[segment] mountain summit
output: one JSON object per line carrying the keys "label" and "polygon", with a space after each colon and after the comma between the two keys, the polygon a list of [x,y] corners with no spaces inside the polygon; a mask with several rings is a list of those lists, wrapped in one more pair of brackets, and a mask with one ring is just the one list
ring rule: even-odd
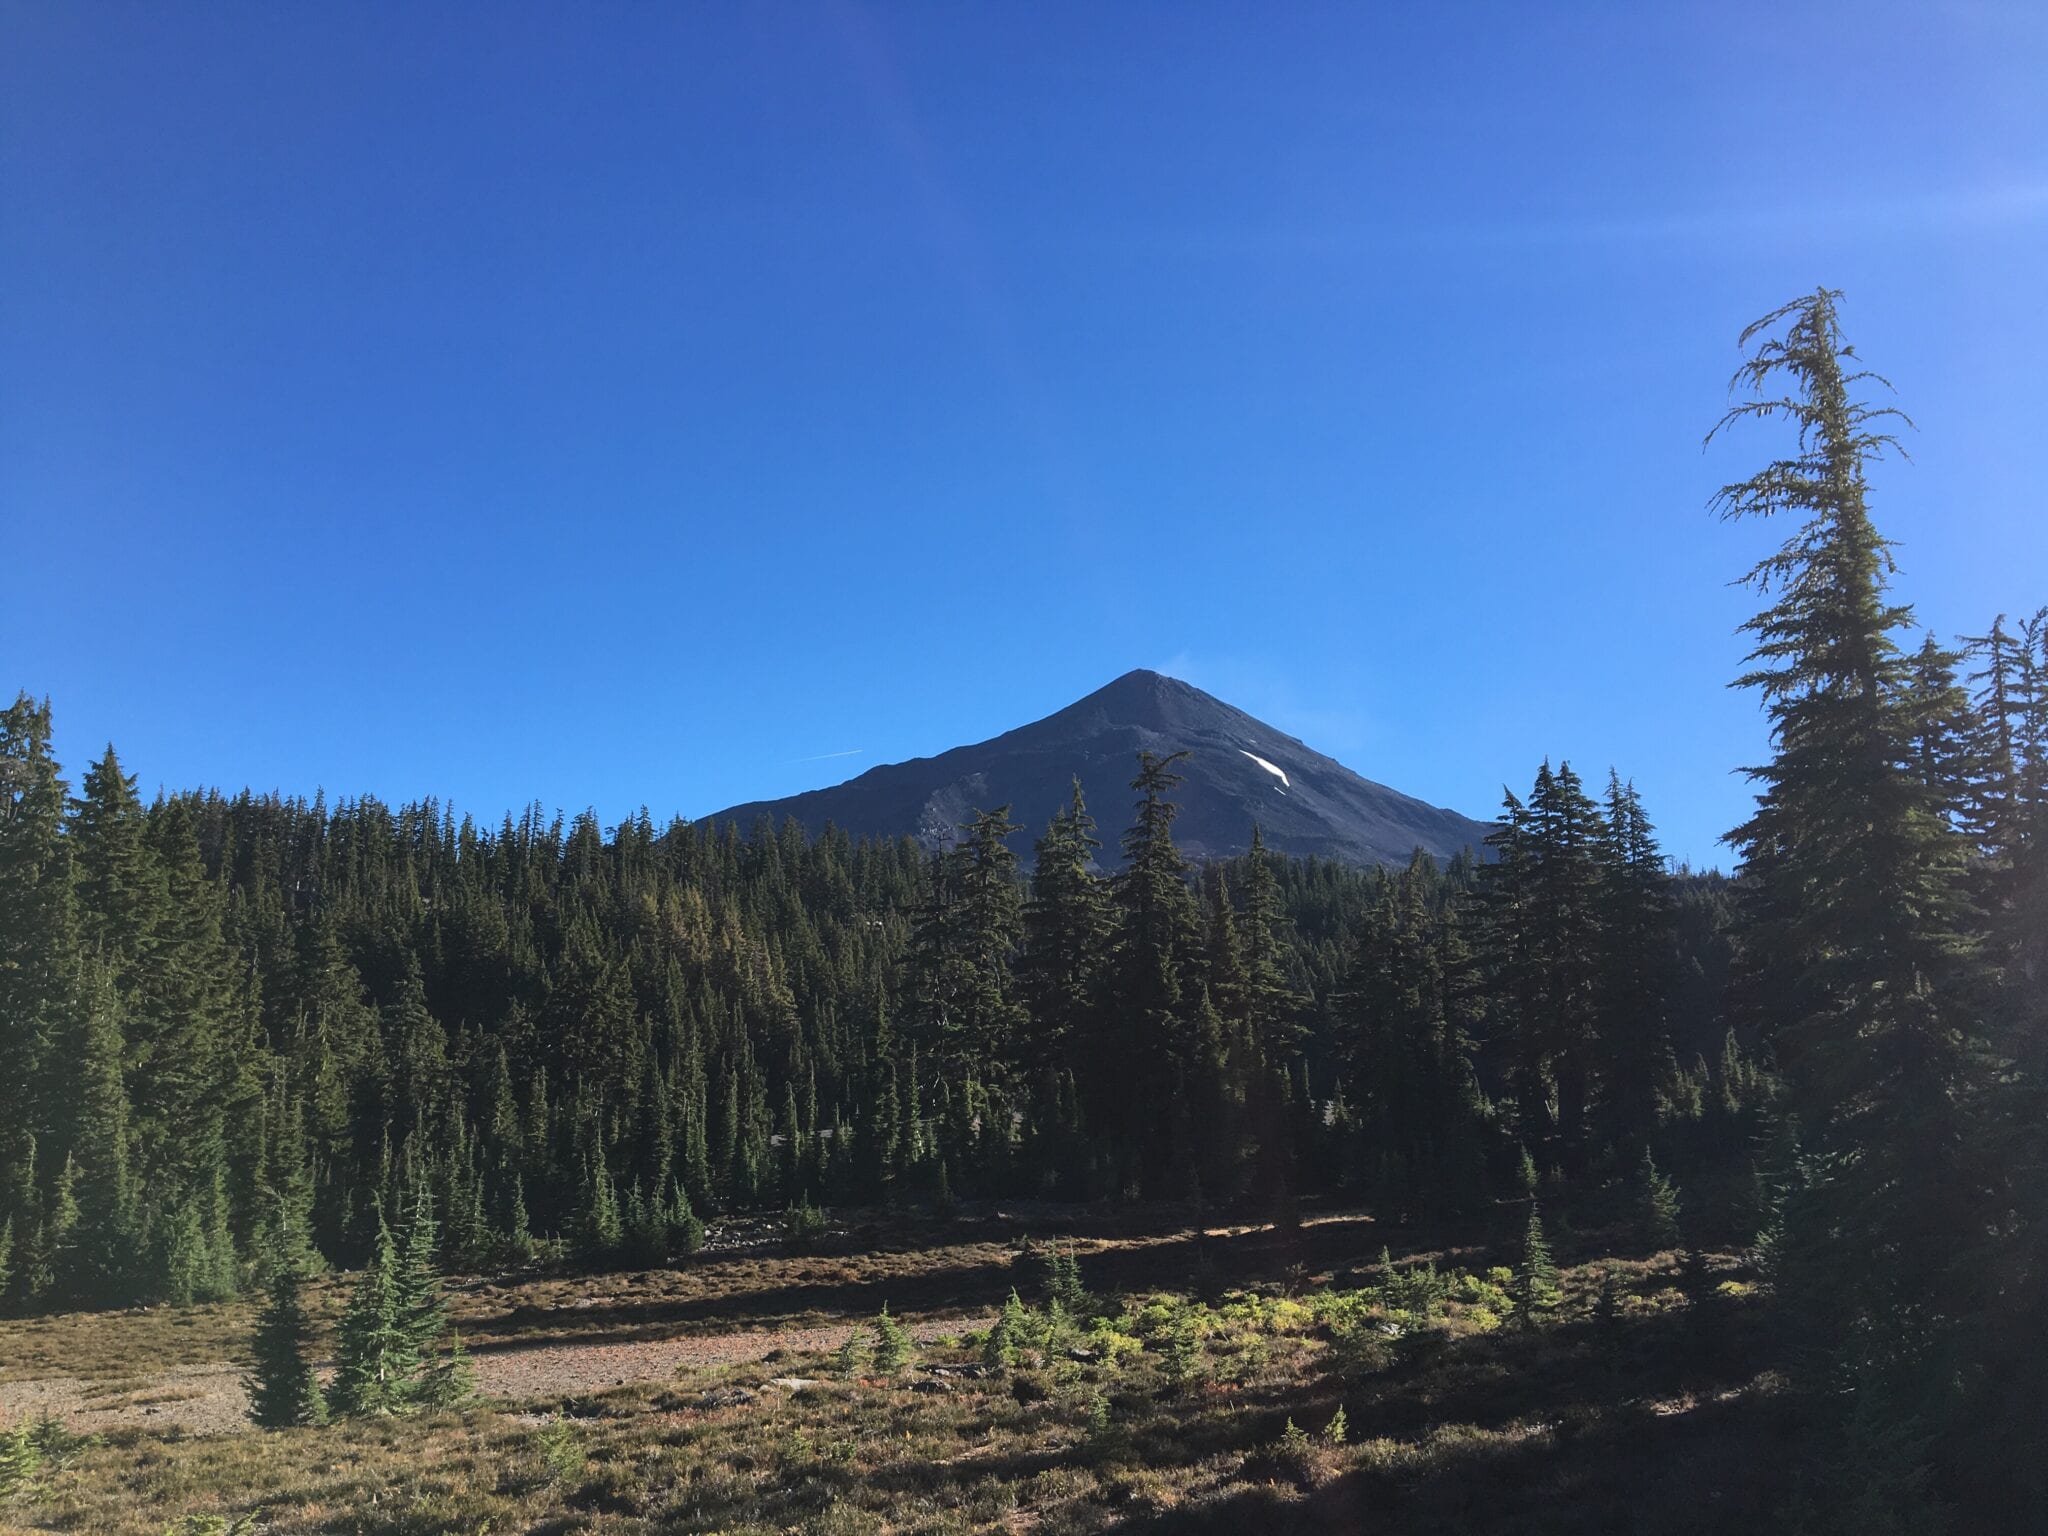
{"label": "mountain summit", "polygon": [[978,744],[957,747],[933,757],[876,767],[840,785],[776,800],[738,805],[706,819],[738,822],[744,832],[764,815],[777,825],[792,816],[815,836],[828,822],[856,837],[912,835],[928,847],[943,846],[979,810],[1008,804],[1030,838],[1038,835],[1079,778],[1100,828],[1108,863],[1127,818],[1130,780],[1141,748],[1165,755],[1185,749],[1175,840],[1192,859],[1223,858],[1244,852],[1256,822],[1269,848],[1292,855],[1317,855],[1357,865],[1405,862],[1418,845],[1442,859],[1468,846],[1481,850],[1488,826],[1374,783],[1282,732],[1180,680],[1137,669],[1051,715]]}

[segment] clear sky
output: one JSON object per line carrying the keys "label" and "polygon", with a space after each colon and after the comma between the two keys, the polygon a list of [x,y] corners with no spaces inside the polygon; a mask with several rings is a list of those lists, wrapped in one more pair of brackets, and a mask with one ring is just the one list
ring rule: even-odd
{"label": "clear sky", "polygon": [[1035,719],[1136,665],[1179,674],[1393,786],[1484,817],[1548,755],[1635,777],[1673,853],[1712,862],[1764,739],[1753,699],[1728,691],[1751,598],[1728,584],[1776,535],[1714,522],[1706,499],[1780,445],[1757,431],[1703,452],[1747,320],[1819,283],[1846,289],[1849,333],[1918,421],[1913,464],[1883,471],[1875,504],[1922,619],[1946,635],[2047,601],[2048,5],[1842,5],[116,5],[0,3],[0,687],[50,694],[73,774],[110,738],[144,784],[442,796],[492,822],[510,805],[688,814],[825,783]]}

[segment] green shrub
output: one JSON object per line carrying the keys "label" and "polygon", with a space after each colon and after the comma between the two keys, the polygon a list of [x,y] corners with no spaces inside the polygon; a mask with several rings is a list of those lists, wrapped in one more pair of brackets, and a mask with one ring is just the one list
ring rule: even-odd
{"label": "green shrub", "polygon": [[62,1423],[46,1410],[37,1419],[24,1421],[8,1430],[0,1430],[0,1498],[4,1498],[26,1487],[42,1470],[65,1466],[82,1450],[99,1443],[99,1437],[76,1435],[66,1430]]}
{"label": "green shrub", "polygon": [[1423,1265],[1397,1269],[1383,1259],[1386,1264],[1385,1276],[1379,1287],[1385,1305],[1392,1309],[1409,1312],[1425,1317],[1433,1315],[1440,1309],[1447,1293],[1447,1282],[1437,1271],[1433,1260]]}
{"label": "green shrub", "polygon": [[1168,1380],[1178,1386],[1184,1386],[1194,1381],[1202,1374],[1204,1359],[1202,1344],[1192,1314],[1185,1309],[1168,1330],[1165,1337],[1164,1372]]}
{"label": "green shrub", "polygon": [[40,1469],[44,1458],[34,1435],[34,1425],[25,1422],[7,1430],[0,1430],[0,1498],[5,1498],[26,1487]]}
{"label": "green shrub", "polygon": [[541,1427],[533,1435],[533,1445],[542,1469],[544,1481],[552,1485],[580,1480],[587,1464],[587,1455],[575,1426],[567,1420],[558,1418]]}

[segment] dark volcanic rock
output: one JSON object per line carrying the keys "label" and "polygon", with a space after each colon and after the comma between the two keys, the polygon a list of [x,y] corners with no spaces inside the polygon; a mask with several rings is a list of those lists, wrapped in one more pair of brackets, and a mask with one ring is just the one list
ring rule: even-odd
{"label": "dark volcanic rock", "polygon": [[1134,797],[1127,788],[1141,748],[1164,755],[1186,748],[1174,835],[1192,859],[1224,858],[1244,852],[1256,821],[1269,848],[1292,855],[1317,855],[1357,865],[1405,862],[1418,846],[1443,859],[1468,846],[1480,852],[1488,827],[1449,809],[1435,807],[1367,779],[1294,739],[1184,682],[1140,669],[1050,716],[987,741],[908,762],[876,767],[840,785],[773,801],[738,805],[707,819],[736,821],[745,833],[764,815],[776,826],[792,816],[814,836],[829,823],[856,837],[912,836],[928,847],[944,846],[978,810],[1008,804],[1026,831],[1016,839],[1021,854],[1068,799],[1073,779],[1080,778],[1111,862]]}

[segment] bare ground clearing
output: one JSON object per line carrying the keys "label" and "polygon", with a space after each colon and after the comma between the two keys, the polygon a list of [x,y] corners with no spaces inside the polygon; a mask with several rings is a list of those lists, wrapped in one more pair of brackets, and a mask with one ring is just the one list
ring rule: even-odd
{"label": "bare ground clearing", "polygon": [[[515,1401],[586,1392],[634,1382],[667,1380],[686,1369],[762,1361],[779,1351],[795,1354],[834,1352],[859,1323],[832,1326],[746,1332],[611,1344],[545,1343],[513,1348],[482,1348],[474,1356],[482,1396]],[[226,1363],[177,1366],[145,1378],[107,1384],[74,1377],[52,1377],[0,1383],[0,1424],[50,1413],[81,1434],[128,1426],[202,1434],[232,1433],[249,1427],[243,1367]],[[986,1323],[985,1317],[923,1319],[908,1324],[920,1344]]]}

